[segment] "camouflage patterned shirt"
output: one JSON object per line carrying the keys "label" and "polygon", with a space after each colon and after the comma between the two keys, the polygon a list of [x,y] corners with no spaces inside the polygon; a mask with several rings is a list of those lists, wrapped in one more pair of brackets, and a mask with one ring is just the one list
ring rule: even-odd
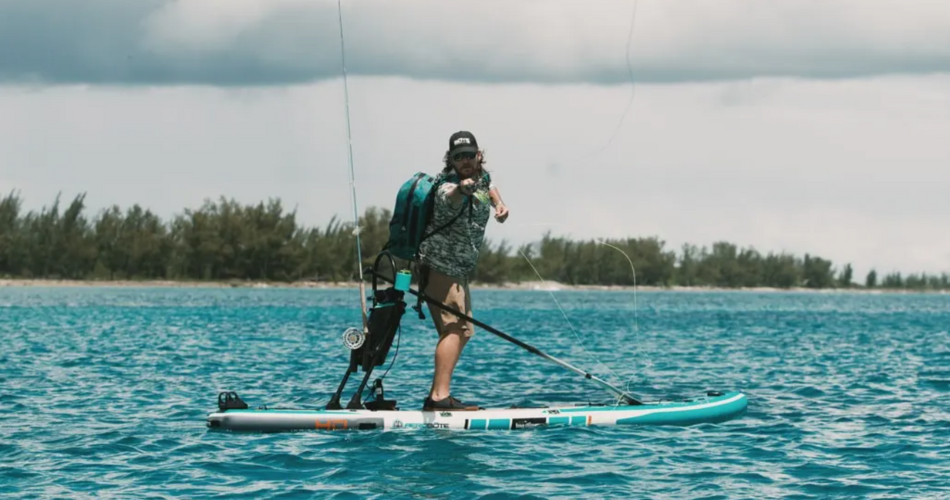
{"label": "camouflage patterned shirt", "polygon": [[488,192],[494,187],[488,174],[483,175],[474,194],[464,198],[458,205],[454,205],[449,198],[449,193],[459,182],[458,176],[454,173],[438,175],[445,181],[437,187],[432,219],[426,229],[426,234],[447,224],[463,211],[451,224],[424,240],[420,246],[420,262],[443,274],[457,278],[467,278],[475,268],[477,264],[492,206]]}

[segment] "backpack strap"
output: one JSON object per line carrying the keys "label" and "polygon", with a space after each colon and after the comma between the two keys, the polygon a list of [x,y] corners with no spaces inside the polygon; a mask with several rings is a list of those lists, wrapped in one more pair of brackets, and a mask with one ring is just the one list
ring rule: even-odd
{"label": "backpack strap", "polygon": [[461,216],[465,209],[466,205],[471,205],[470,197],[466,197],[466,199],[463,204],[459,211],[450,221],[443,225],[433,230],[429,233],[424,235],[420,240],[420,244],[428,238],[433,235],[445,229],[450,226]]}
{"label": "backpack strap", "polygon": [[[458,213],[450,221],[422,236],[419,241],[419,245],[414,260],[418,260],[418,250],[423,242],[430,237],[452,225],[462,214],[466,205],[471,203],[470,197],[466,197],[464,202]],[[434,211],[435,197],[438,196],[437,192],[442,183],[449,182],[450,176],[441,171],[436,177],[432,190],[432,197],[430,202],[433,206],[430,209],[431,216],[434,220]]]}
{"label": "backpack strap", "polygon": [[[413,307],[417,312],[420,319],[426,319],[422,308],[423,296],[429,281],[430,269],[427,265],[421,264],[416,267],[419,274],[419,294],[417,297],[417,304]],[[444,224],[423,235],[419,242],[419,249],[424,241],[430,237],[449,227],[453,224],[462,216],[467,205],[471,214],[472,205],[471,196],[466,196],[464,201],[458,212],[451,220]],[[439,186],[449,180],[447,175],[439,173],[432,191],[436,193]],[[418,253],[418,248],[417,251],[414,261],[419,262]],[[434,206],[432,211],[434,215]],[[434,197],[432,202],[434,205]],[[437,197],[437,194],[432,195]]]}
{"label": "backpack strap", "polygon": [[[422,309],[423,296],[429,280],[430,268],[426,265],[421,265],[417,268],[420,277],[419,284],[419,293],[417,297],[417,304],[413,307],[417,312],[420,319],[426,319]],[[422,241],[448,227],[456,221],[464,213],[465,205],[470,205],[470,200],[467,199],[457,214],[447,223],[423,236],[420,242],[420,248]],[[419,262],[417,250],[417,257],[415,260]]]}

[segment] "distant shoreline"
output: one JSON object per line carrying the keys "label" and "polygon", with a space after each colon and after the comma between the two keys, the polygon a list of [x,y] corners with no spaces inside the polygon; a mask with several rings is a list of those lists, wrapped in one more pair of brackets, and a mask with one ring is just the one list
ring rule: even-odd
{"label": "distant shoreline", "polygon": [[[358,282],[273,282],[236,280],[230,281],[141,280],[70,280],[48,279],[0,279],[0,288],[27,287],[53,287],[66,288],[97,287],[106,288],[111,287],[132,288],[136,287],[199,288],[250,288],[321,289],[349,289],[358,287]],[[950,290],[905,289],[883,288],[832,288],[814,289],[802,287],[786,288],[760,287],[735,288],[715,287],[683,286],[660,287],[656,286],[567,285],[554,282],[533,281],[502,284],[472,284],[473,289],[554,291],[647,291],[708,292],[714,291],[767,293],[776,292],[837,293],[907,293],[948,294]]]}

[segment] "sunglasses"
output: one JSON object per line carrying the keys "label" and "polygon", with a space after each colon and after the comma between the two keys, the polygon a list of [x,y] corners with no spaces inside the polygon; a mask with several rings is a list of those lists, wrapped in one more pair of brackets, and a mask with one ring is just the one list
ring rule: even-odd
{"label": "sunglasses", "polygon": [[472,159],[476,158],[476,153],[474,152],[461,152],[463,153],[458,153],[452,156],[455,161],[459,161],[467,159]]}

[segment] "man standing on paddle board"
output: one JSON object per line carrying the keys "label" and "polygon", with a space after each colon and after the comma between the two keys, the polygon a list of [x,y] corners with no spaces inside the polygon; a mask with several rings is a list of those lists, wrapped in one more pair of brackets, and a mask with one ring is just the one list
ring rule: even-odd
{"label": "man standing on paddle board", "polygon": [[[448,149],[444,158],[445,166],[439,177],[442,183],[438,185],[433,210],[432,219],[426,229],[426,233],[436,228],[443,228],[424,240],[420,246],[419,254],[424,276],[424,294],[471,317],[472,313],[469,286],[469,279],[477,264],[491,210],[494,206],[496,220],[502,224],[507,218],[509,211],[484,166],[484,157],[473,134],[460,130],[450,136]],[[449,410],[477,410],[479,406],[466,404],[451,396],[450,385],[452,374],[464,347],[474,333],[472,323],[430,304],[429,310],[439,336],[435,354],[435,369],[430,392],[423,403],[423,411]]]}

